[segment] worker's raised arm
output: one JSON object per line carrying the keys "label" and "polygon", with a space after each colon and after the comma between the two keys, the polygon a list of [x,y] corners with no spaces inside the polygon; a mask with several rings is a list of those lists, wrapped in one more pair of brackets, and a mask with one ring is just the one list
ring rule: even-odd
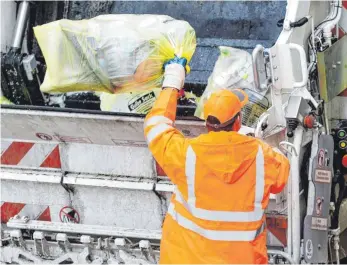
{"label": "worker's raised arm", "polygon": [[265,159],[265,173],[266,181],[270,187],[270,192],[274,194],[280,193],[283,189],[288,181],[290,166],[289,161],[285,155],[280,152],[277,148],[273,148],[267,144],[263,143],[263,147]]}
{"label": "worker's raised arm", "polygon": [[174,63],[166,65],[164,77],[163,89],[155,103],[152,109],[147,116],[145,120],[144,127],[145,137],[149,148],[157,162],[163,169],[173,183],[178,184],[182,175],[184,156],[184,151],[185,139],[182,133],[175,128],[174,127],[174,122],[176,117],[176,113],[178,94],[183,85],[185,77],[185,68],[180,64]]}

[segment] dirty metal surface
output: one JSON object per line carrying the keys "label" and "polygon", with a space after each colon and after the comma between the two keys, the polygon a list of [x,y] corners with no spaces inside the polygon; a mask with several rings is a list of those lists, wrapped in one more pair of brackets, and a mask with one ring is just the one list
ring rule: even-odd
{"label": "dirty metal surface", "polygon": [[112,226],[84,225],[86,224],[75,224],[71,223],[68,226],[62,223],[54,222],[46,222],[30,220],[28,221],[24,221],[21,219],[17,220],[12,218],[6,225],[10,228],[25,229],[45,231],[53,232],[66,233],[82,234],[102,236],[120,237],[149,239],[153,239],[160,240],[161,236],[161,230],[136,229],[132,229]]}
{"label": "dirty metal surface", "polygon": [[336,128],[337,124],[342,120],[346,120],[347,106],[347,97],[339,96],[335,97],[330,101],[326,103],[326,111],[328,119],[330,123],[330,128]]}
{"label": "dirty metal surface", "polygon": [[[1,138],[3,143],[16,142],[30,142],[38,148],[38,144],[59,145],[59,164],[62,171],[68,172],[125,176],[151,178],[156,178],[157,174],[154,160],[147,146],[143,131],[144,117],[131,117],[114,115],[75,113],[61,112],[7,109],[3,108],[1,115]],[[191,138],[207,132],[203,121],[179,120],[174,123],[185,136]],[[30,151],[23,159],[29,158]],[[248,128],[242,127],[240,133]],[[20,167],[21,163],[15,165]]]}
{"label": "dirty metal surface", "polygon": [[[1,118],[1,139],[11,141],[41,143],[59,143],[59,147],[61,163],[61,167],[63,171],[82,173],[117,175],[152,178],[156,176],[153,157],[147,147],[143,131],[143,125],[144,119],[141,117],[128,117],[104,115],[37,111],[2,109]],[[176,126],[188,137],[197,136],[206,131],[202,122],[193,121],[177,121]]]}
{"label": "dirty metal surface", "polygon": [[104,174],[117,176],[125,176],[138,177],[153,178],[157,175],[154,166],[154,160],[147,146],[126,146],[118,145],[115,141],[114,146],[106,145],[108,146],[103,145],[77,144],[73,143],[60,145],[60,149],[62,165],[62,169],[66,171],[79,173],[83,172],[93,174]]}
{"label": "dirty metal surface", "polygon": [[[159,261],[159,249],[157,240],[151,240],[123,237],[109,238],[108,235],[122,236],[132,236],[137,234],[145,237],[150,234],[145,231],[136,230],[132,231],[126,231],[113,227],[104,227],[109,229],[104,238],[98,238],[88,235],[81,235],[74,233],[61,233],[55,234],[48,231],[43,232],[33,230],[33,238],[28,238],[27,234],[23,233],[18,229],[5,230],[3,234],[2,241],[4,247],[0,248],[0,262],[4,263],[25,264],[91,264],[155,264]],[[94,232],[98,229],[101,234],[104,230],[89,226],[83,228],[83,231],[89,231]],[[43,230],[45,226],[50,226],[43,221],[40,225],[36,224],[31,226]],[[73,232],[81,232],[81,228],[75,228]],[[51,223],[56,227],[62,226],[61,224]],[[151,234],[155,236],[155,231]]]}
{"label": "dirty metal surface", "polygon": [[324,52],[318,53],[318,67],[320,94],[324,100],[328,102],[332,100],[338,95],[342,92],[347,89],[347,35],[345,35]]}
{"label": "dirty metal surface", "polygon": [[[61,211],[64,207],[72,207],[78,214],[78,222],[82,224],[108,226],[114,226],[132,229],[161,229],[162,224],[167,208],[167,196],[161,192],[160,193],[150,190],[139,189],[135,183],[134,187],[110,187],[103,177],[94,176],[94,182],[100,179],[100,185],[96,185],[92,181],[91,185],[81,184],[76,178],[67,176],[67,180],[63,182],[63,186],[60,181],[44,182],[43,178],[33,181],[30,177],[30,173],[24,173],[22,171],[12,172],[12,175],[16,174],[19,180],[7,178],[7,170],[1,177],[1,202],[24,204],[34,211],[36,207],[49,207],[51,221],[56,222],[62,222]],[[28,213],[27,215],[31,217],[35,217]],[[108,183],[113,183],[110,178]],[[27,180],[24,179],[26,174]],[[21,212],[19,208],[18,214]]]}
{"label": "dirty metal surface", "polygon": [[[1,115],[1,126],[2,124],[1,138],[6,139],[30,141],[44,141],[55,142],[95,144],[110,145],[146,146],[143,131],[143,125],[144,119],[141,117],[131,117],[111,115],[101,115],[73,113],[64,112],[23,110],[7,109],[3,108]],[[185,121],[176,121],[176,125],[186,136],[191,137],[197,136],[205,131],[203,121]],[[47,135],[46,141],[39,137],[38,138],[37,133],[41,133]]]}

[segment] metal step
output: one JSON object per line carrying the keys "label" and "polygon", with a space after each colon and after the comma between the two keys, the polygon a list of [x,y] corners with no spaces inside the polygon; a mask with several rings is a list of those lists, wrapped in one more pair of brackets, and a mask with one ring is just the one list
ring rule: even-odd
{"label": "metal step", "polygon": [[114,237],[137,238],[155,240],[160,240],[161,236],[161,230],[136,229],[130,228],[123,228],[112,226],[88,225],[84,224],[66,223],[50,222],[30,220],[24,217],[22,218],[18,217],[11,218],[7,224],[7,228],[23,229],[32,230],[36,230],[48,232],[65,233],[89,235]]}

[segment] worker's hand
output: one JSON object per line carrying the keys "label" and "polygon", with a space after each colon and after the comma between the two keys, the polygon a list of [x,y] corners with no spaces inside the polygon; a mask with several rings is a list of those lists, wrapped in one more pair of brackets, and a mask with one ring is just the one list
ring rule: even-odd
{"label": "worker's hand", "polygon": [[185,58],[181,58],[175,57],[174,59],[170,60],[164,64],[164,79],[162,87],[165,88],[169,87],[171,88],[175,88],[180,91],[184,84],[186,71],[185,73],[185,68],[187,61]]}

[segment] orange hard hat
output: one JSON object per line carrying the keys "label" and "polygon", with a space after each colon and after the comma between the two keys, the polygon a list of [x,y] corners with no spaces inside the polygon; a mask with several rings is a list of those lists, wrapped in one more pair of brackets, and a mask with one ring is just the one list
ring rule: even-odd
{"label": "orange hard hat", "polygon": [[248,100],[248,96],[243,90],[239,89],[228,90],[226,89],[221,89],[211,93],[204,105],[204,117],[206,121],[209,116],[212,116],[218,119],[220,123],[218,127],[223,127],[239,113],[243,107],[247,104]]}

